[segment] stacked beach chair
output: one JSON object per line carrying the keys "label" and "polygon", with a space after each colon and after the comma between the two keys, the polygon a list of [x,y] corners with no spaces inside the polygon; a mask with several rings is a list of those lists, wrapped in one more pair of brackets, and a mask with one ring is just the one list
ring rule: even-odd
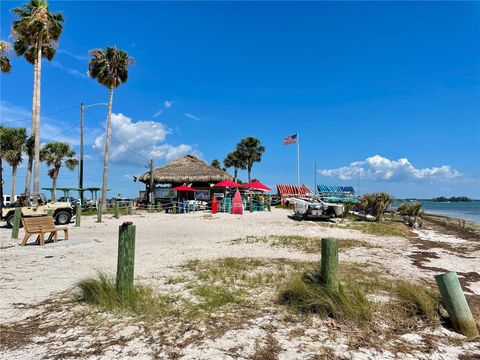
{"label": "stacked beach chair", "polygon": [[356,196],[354,188],[351,186],[345,186],[323,185],[318,185],[317,189],[319,193],[319,196],[323,201],[339,203],[347,203],[354,204],[358,202],[358,196]]}

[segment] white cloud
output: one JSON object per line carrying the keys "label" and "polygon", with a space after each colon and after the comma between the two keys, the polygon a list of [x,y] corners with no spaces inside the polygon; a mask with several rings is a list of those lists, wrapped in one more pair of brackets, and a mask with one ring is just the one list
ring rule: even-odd
{"label": "white cloud", "polygon": [[[118,114],[112,114],[112,119],[111,126],[112,134],[110,150],[110,160],[115,163],[135,165],[144,165],[150,158],[169,161],[193,151],[192,145],[183,144],[176,146],[165,143],[166,137],[172,131],[164,125],[158,122],[148,121],[139,121],[135,122],[130,118],[120,113]],[[104,152],[105,136],[103,133],[95,139],[93,148],[101,154]]]}
{"label": "white cloud", "polygon": [[65,66],[61,63],[55,60],[54,60],[49,63],[52,65],[52,66],[66,72],[67,73],[75,77],[80,78],[88,78],[88,76],[86,72],[84,73],[72,68],[67,67]]}
{"label": "white cloud", "polygon": [[[41,117],[41,125],[40,129],[41,133],[41,142],[52,141],[60,141],[67,142],[73,145],[78,145],[79,143],[78,127],[73,123],[69,122],[69,123],[43,115]],[[28,110],[20,106],[17,106],[5,101],[0,101],[0,113],[1,125],[15,127],[25,127],[27,130],[27,134],[30,134],[31,116],[31,110]],[[65,114],[71,115],[76,114],[77,108],[73,108],[65,111]],[[60,117],[65,115],[56,115]]]}
{"label": "white cloud", "polygon": [[363,161],[352,162],[349,166],[342,167],[334,169],[325,169],[319,170],[319,174],[324,176],[338,178],[342,180],[350,180],[355,178],[359,175],[363,179],[389,182],[411,180],[446,180],[460,177],[462,174],[448,165],[443,165],[438,167],[422,168],[415,168],[405,157],[397,160],[390,160],[379,155],[375,155]]}
{"label": "white cloud", "polygon": [[170,100],[166,100],[165,102],[164,100],[163,108],[159,109],[153,116],[155,118],[163,114],[164,110],[171,108],[174,102],[173,100],[169,101]]}
{"label": "white cloud", "polygon": [[161,109],[157,111],[153,116],[155,118],[159,116],[163,113],[163,109]]}
{"label": "white cloud", "polygon": [[190,113],[184,113],[184,117],[185,115],[186,117],[196,121],[201,121],[202,119],[197,116],[194,115]]}
{"label": "white cloud", "polygon": [[88,61],[88,57],[83,55],[80,55],[72,53],[71,52],[61,48],[60,48],[56,50],[58,54],[63,54],[68,56],[76,60],[81,61]]}

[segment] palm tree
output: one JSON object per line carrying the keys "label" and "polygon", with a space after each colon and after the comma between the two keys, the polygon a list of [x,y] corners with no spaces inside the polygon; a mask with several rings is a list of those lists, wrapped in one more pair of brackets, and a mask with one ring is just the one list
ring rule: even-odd
{"label": "palm tree", "polygon": [[22,152],[26,139],[26,128],[13,128],[9,129],[8,140],[9,144],[8,148],[4,153],[4,157],[7,162],[12,168],[12,174],[10,195],[10,199],[13,199],[15,194],[15,189],[17,172],[17,168],[19,164],[23,161]]}
{"label": "palm tree", "polygon": [[0,41],[0,72],[5,73],[10,73],[11,71],[11,66],[9,57],[7,56],[10,46],[8,42],[4,41]]}
{"label": "palm tree", "polygon": [[50,142],[43,146],[41,150],[41,160],[47,164],[47,166],[54,166],[48,171],[48,175],[52,178],[52,201],[56,201],[56,194],[57,180],[59,173],[60,169],[64,164],[69,170],[74,170],[78,164],[78,160],[74,158],[75,152],[68,143],[60,142]]}
{"label": "palm tree", "polygon": [[246,137],[240,141],[237,145],[237,149],[235,150],[239,152],[241,158],[245,159],[248,176],[248,181],[251,182],[251,171],[252,167],[255,162],[260,162],[265,148],[256,137]]}
{"label": "palm tree", "polygon": [[218,159],[214,159],[214,161],[213,159],[210,165],[211,166],[217,169],[221,170],[221,164],[219,160]]}
{"label": "palm tree", "polygon": [[[34,147],[34,182],[33,193],[38,194],[39,190],[40,143],[40,97],[41,69],[42,57],[46,57],[49,61],[55,56],[55,49],[63,29],[63,15],[59,13],[53,13],[49,11],[48,1],[43,0],[31,0],[21,7],[15,8],[11,11],[18,17],[12,24],[12,35],[15,39],[14,44],[15,53],[19,56],[24,56],[27,61],[34,65],[34,82],[32,102],[32,118],[31,135],[35,136]],[[31,168],[27,169],[26,181],[30,182]],[[26,187],[29,193],[30,187],[29,182]]]}
{"label": "palm tree", "polygon": [[3,161],[5,154],[5,152],[9,150],[10,148],[10,140],[9,131],[10,129],[0,125],[0,214],[3,208]]}
{"label": "palm tree", "polygon": [[234,181],[237,181],[237,176],[239,168],[240,169],[246,169],[246,161],[241,155],[239,151],[235,150],[235,151],[229,153],[224,160],[224,166],[227,168],[233,167],[234,169]]}
{"label": "palm tree", "polygon": [[102,200],[102,208],[106,208],[107,187],[108,165],[110,141],[111,121],[111,116],[112,110],[114,89],[118,88],[121,84],[126,82],[128,78],[128,72],[127,67],[133,63],[134,59],[130,57],[124,50],[113,47],[108,47],[104,49],[94,49],[89,52],[93,56],[89,64],[89,75],[103,85],[109,89],[109,103],[107,119],[105,146],[104,168],[103,172],[102,193],[101,202]]}

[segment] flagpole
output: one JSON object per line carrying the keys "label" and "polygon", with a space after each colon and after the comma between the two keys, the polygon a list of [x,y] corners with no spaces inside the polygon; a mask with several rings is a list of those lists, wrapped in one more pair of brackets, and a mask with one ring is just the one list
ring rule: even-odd
{"label": "flagpole", "polygon": [[300,185],[300,158],[299,141],[299,134],[297,131],[297,175],[298,185]]}

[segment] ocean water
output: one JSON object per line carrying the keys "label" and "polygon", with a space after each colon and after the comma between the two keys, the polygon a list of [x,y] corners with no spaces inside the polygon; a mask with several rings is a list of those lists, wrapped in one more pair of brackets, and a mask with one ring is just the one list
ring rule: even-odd
{"label": "ocean water", "polygon": [[[462,202],[437,202],[425,200],[420,200],[422,203],[426,213],[436,214],[443,215],[454,218],[458,218],[468,220],[480,224],[480,201]],[[397,202],[394,206],[398,206]]]}

